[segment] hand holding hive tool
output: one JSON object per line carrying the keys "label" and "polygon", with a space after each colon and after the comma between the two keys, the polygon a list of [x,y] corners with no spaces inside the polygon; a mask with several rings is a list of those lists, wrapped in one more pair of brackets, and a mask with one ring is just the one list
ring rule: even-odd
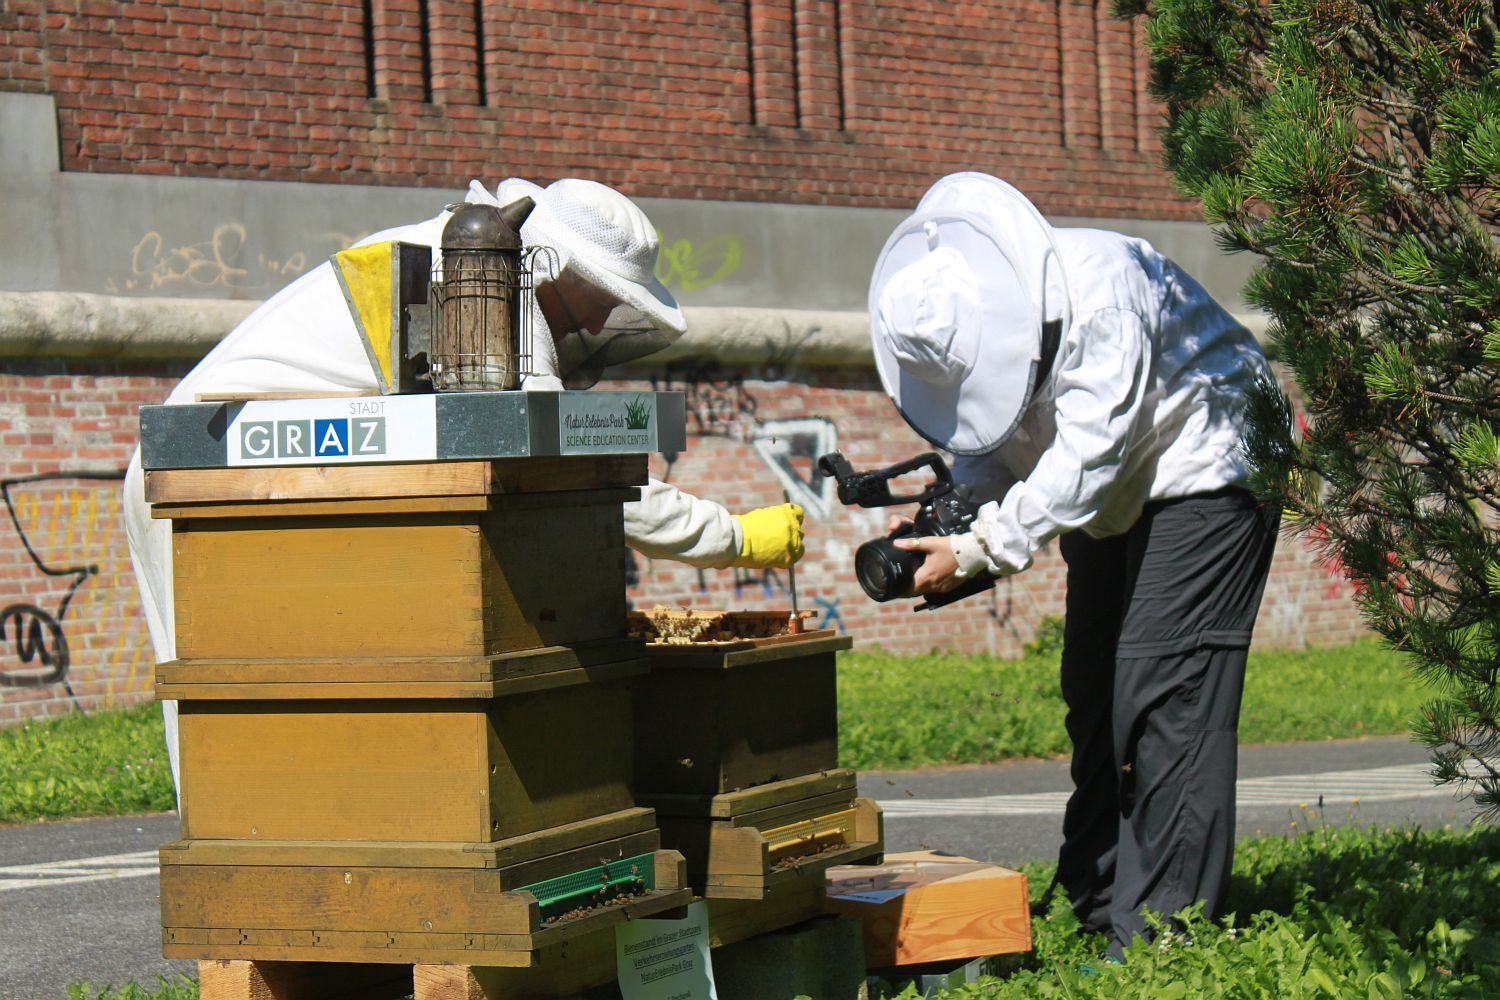
{"label": "hand holding hive tool", "polygon": [[[921,504],[914,518],[883,537],[864,542],[856,552],[855,574],[866,594],[879,603],[910,596],[914,578],[925,557],[921,552],[899,548],[894,542],[907,537],[946,536],[969,530],[979,508],[964,485],[955,483],[947,466],[937,454],[929,452],[885,468],[858,473],[841,453],[833,452],[818,458],[819,473],[836,478],[840,502],[871,509],[910,503]],[[938,608],[992,588],[996,577],[984,572],[946,593],[929,593],[915,611]],[[931,469],[935,479],[915,494],[892,494],[890,481],[923,468]]]}
{"label": "hand holding hive tool", "polygon": [[[792,607],[792,613],[788,623],[789,632],[796,633],[801,631],[801,618],[799,610],[797,597],[795,564],[788,567],[788,575],[790,595]],[[788,506],[792,506],[790,501],[789,492],[783,489],[783,500]]]}

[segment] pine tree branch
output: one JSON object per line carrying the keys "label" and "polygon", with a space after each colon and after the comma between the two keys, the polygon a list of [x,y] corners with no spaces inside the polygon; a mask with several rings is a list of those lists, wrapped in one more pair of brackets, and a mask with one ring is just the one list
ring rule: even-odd
{"label": "pine tree branch", "polygon": [[1382,166],[1366,155],[1351,150],[1349,157],[1354,163],[1366,170],[1406,184],[1415,185],[1417,180],[1409,173]]}
{"label": "pine tree branch", "polygon": [[1452,286],[1440,285],[1425,285],[1404,281],[1387,274],[1374,267],[1358,256],[1352,259],[1356,267],[1378,281],[1398,289],[1419,294],[1446,295],[1455,294],[1458,290]]}
{"label": "pine tree branch", "polygon": [[1426,110],[1417,103],[1409,101],[1402,101],[1370,95],[1364,97],[1368,103],[1391,111],[1402,111],[1422,113]]}
{"label": "pine tree branch", "polygon": [[[1487,773],[1488,779],[1492,782],[1500,780],[1500,770],[1491,764],[1484,754],[1484,744],[1476,745],[1468,741],[1450,737],[1448,742],[1463,753],[1465,757],[1480,765]],[[1455,779],[1465,783],[1476,782],[1481,780],[1465,773],[1461,778]]]}

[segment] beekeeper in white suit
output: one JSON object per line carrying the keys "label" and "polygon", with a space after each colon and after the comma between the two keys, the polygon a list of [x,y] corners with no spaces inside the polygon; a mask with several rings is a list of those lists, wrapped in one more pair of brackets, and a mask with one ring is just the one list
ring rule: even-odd
{"label": "beekeeper in white suit", "polygon": [[962,173],[939,180],[889,239],[874,271],[869,300],[876,363],[886,392],[916,432],[955,455],[953,474],[986,501],[969,533],[898,542],[926,554],[914,580],[915,593],[949,590],[976,573],[1011,574],[1026,570],[1041,547],[1058,537],[1068,572],[1062,677],[1075,788],[1067,807],[1057,875],[1085,929],[1108,934],[1113,957],[1146,929],[1143,909],[1168,916],[1201,899],[1212,916],[1224,898],[1233,849],[1238,715],[1248,646],[1274,546],[1276,514],[1248,494],[1242,449],[1247,391],[1269,371],[1256,342],[1193,279],[1142,240],[1088,229],[1053,229],[1020,192],[988,174]]}
{"label": "beekeeper in white suit", "polygon": [[[525,245],[552,248],[557,270],[536,277],[532,322],[533,373],[522,384],[528,392],[592,386],[604,367],[645,356],[678,339],[685,331],[685,319],[669,291],[653,276],[659,244],[655,229],[638,206],[617,191],[591,180],[563,179],[542,188],[521,179],[509,179],[493,194],[472,181],[466,201],[505,205],[529,195],[536,205],[520,231]],[[311,396],[346,390],[378,391],[377,380],[330,263],[323,263],[272,296],[224,338],[171,392],[166,404],[194,403],[199,397],[286,390]],[[668,484],[651,479],[638,502],[624,504],[626,542],[644,554],[705,567],[788,567],[802,556],[802,508],[790,503],[734,515],[717,503],[694,497]],[[175,659],[170,522],[150,519],[138,450],[130,462],[125,483],[125,516],[127,537],[157,662]],[[452,213],[445,211],[430,220],[373,234],[362,244],[398,240],[431,246],[438,261],[442,231]],[[178,776],[175,702],[163,702],[174,784]]]}

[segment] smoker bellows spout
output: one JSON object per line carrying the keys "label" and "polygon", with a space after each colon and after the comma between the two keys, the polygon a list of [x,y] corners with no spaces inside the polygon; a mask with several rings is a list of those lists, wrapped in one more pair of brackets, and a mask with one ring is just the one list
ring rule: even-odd
{"label": "smoker bellows spout", "polygon": [[506,224],[519,234],[523,225],[535,207],[535,201],[530,196],[524,196],[503,207],[499,211]]}

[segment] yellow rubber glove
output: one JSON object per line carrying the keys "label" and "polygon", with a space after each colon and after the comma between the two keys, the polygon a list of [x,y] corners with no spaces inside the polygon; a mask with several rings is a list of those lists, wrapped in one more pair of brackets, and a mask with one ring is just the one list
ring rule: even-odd
{"label": "yellow rubber glove", "polygon": [[756,509],[742,514],[734,515],[741,528],[742,543],[738,559],[732,565],[738,567],[767,568],[789,568],[804,555],[802,532],[803,508],[790,502],[775,506]]}

